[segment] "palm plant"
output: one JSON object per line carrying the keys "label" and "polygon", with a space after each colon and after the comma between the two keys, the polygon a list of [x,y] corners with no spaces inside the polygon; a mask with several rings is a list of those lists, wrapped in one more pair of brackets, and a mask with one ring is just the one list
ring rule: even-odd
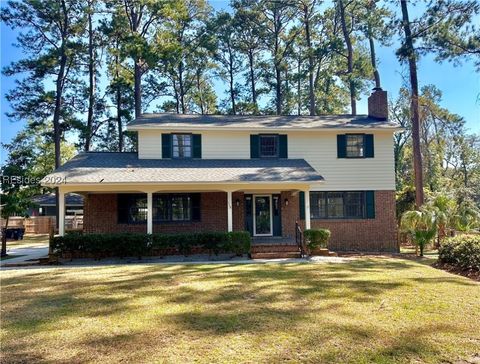
{"label": "palm plant", "polygon": [[435,238],[437,231],[437,223],[435,213],[429,210],[415,211],[408,211],[403,214],[401,220],[401,229],[409,234],[413,242],[420,250],[420,256],[423,256],[425,246],[431,242]]}
{"label": "palm plant", "polygon": [[453,223],[455,214],[455,200],[450,196],[446,194],[438,194],[430,200],[428,204],[426,204],[425,208],[433,213],[435,217],[435,222],[437,226],[437,239],[436,243],[437,247],[440,245],[440,241],[447,235],[447,231],[453,227]]}
{"label": "palm plant", "polygon": [[453,224],[456,230],[464,232],[468,232],[476,227],[480,226],[480,211],[473,204],[466,202],[462,202],[458,207],[456,213],[453,218]]}

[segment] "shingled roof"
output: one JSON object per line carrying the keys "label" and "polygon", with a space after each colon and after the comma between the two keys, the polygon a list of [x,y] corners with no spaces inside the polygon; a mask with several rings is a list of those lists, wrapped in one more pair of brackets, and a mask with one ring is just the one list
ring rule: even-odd
{"label": "shingled roof", "polygon": [[290,130],[303,129],[400,129],[399,124],[383,119],[379,119],[363,115],[334,115],[302,116],[288,115],[283,116],[267,115],[258,116],[246,115],[196,115],[168,113],[143,114],[128,124],[128,129],[133,130],[150,128],[177,129],[187,128],[200,129],[220,128],[227,129],[267,129],[271,130],[280,129]]}
{"label": "shingled roof", "polygon": [[42,185],[53,185],[48,181],[59,181],[59,184],[85,184],[100,183],[104,184],[115,183],[164,183],[221,183],[244,182],[298,182],[318,182],[323,180],[322,176],[316,171],[303,159],[147,159],[138,159],[137,153],[111,153],[90,152],[79,154],[42,180]]}

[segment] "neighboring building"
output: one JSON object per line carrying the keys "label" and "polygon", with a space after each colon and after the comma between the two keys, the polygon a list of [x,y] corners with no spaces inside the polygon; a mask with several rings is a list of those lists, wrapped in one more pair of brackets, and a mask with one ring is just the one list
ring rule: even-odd
{"label": "neighboring building", "polygon": [[[32,201],[36,206],[29,209],[27,214],[30,216],[56,216],[56,201],[55,194],[51,193],[39,195],[33,197]],[[81,195],[74,193],[70,193],[65,195],[65,214],[68,216],[83,215],[83,198]]]}
{"label": "neighboring building", "polygon": [[[401,128],[387,119],[387,93],[377,88],[369,98],[369,115],[283,116],[258,116],[145,114],[128,124],[128,130],[138,132],[138,153],[81,153],[43,180],[44,186],[59,187],[60,194],[75,192],[84,194],[84,231],[89,232],[166,232],[247,230],[255,237],[281,236],[285,239],[294,239],[297,219],[306,228],[329,228],[332,232],[330,250],[396,251],[395,188],[393,134]],[[47,180],[60,182],[50,185]],[[64,231],[61,223],[60,234]]]}

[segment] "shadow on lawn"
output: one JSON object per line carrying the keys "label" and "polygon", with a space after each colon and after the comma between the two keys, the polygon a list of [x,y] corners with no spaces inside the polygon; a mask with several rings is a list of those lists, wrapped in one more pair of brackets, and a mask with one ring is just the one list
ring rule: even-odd
{"label": "shadow on lawn", "polygon": [[[328,315],[349,315],[343,308],[344,301],[371,302],[377,300],[379,295],[400,288],[413,282],[433,284],[443,282],[474,286],[475,284],[456,277],[415,277],[399,280],[368,277],[373,273],[419,268],[410,262],[365,259],[342,264],[278,264],[238,266],[225,264],[196,266],[192,265],[163,266],[159,265],[134,266],[122,271],[122,267],[95,267],[77,275],[71,269],[26,273],[20,278],[14,277],[2,279],[2,291],[4,302],[15,299],[15,304],[4,306],[2,327],[13,337],[36,334],[56,330],[62,320],[73,317],[121,319],[121,315],[126,312],[141,313],[150,307],[133,301],[140,298],[147,299],[149,305],[163,305],[180,308],[172,313],[158,313],[152,319],[152,324],[163,322],[178,330],[221,336],[226,334],[250,332],[257,334],[267,334],[274,331],[292,329],[307,322],[314,315],[325,322],[331,332],[368,343],[368,338],[379,333],[371,327],[340,324],[324,317]],[[415,335],[421,338],[430,328],[421,326],[416,333],[399,333],[397,338],[392,338],[388,347],[374,348],[379,356],[394,356],[398,353],[413,352],[420,346],[414,345]],[[108,336],[84,341],[76,344],[87,346],[109,345],[121,351],[127,350],[125,342],[131,335],[121,335],[117,338]],[[28,348],[14,340],[10,340],[3,345],[4,352],[24,352],[35,348]],[[147,331],[135,334],[136,339],[149,335]],[[331,338],[320,330],[320,338],[327,341]],[[439,325],[440,330],[447,331],[453,328]]]}

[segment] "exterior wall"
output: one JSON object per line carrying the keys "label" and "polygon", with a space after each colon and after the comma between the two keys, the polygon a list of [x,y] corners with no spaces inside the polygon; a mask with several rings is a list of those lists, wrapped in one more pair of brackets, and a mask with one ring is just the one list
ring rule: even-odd
{"label": "exterior wall", "polygon": [[353,251],[376,252],[382,251],[393,252],[398,252],[396,220],[395,217],[395,191],[376,191],[375,196],[375,219],[370,219],[352,220],[348,219],[328,220],[318,220],[312,219],[311,224],[312,228],[326,228],[330,230],[332,235],[329,244],[329,249],[333,251]]}
{"label": "exterior wall", "polygon": [[[328,248],[333,251],[353,251],[376,252],[381,251],[396,252],[398,248],[395,213],[395,192],[391,191],[375,191],[375,219],[365,219],[311,220],[311,228],[326,228],[331,230],[332,234]],[[90,194],[85,198],[84,207],[84,231],[90,233],[129,232],[135,232],[146,233],[146,223],[134,225],[117,223],[117,194]],[[167,233],[207,231],[227,231],[227,216],[226,209],[227,197],[225,192],[210,192],[201,194],[201,221],[197,222],[154,224],[153,231]],[[299,220],[299,194],[294,192],[284,191],[281,194],[282,233],[283,237],[295,238],[295,221]],[[244,231],[244,192],[235,192],[232,197],[233,203],[233,231]],[[304,227],[304,221],[300,221],[302,228]],[[288,206],[285,205],[285,199],[288,199]],[[238,198],[239,206],[235,205]]]}
{"label": "exterior wall", "polygon": [[141,159],[158,159],[162,158],[161,151],[162,153],[161,144],[161,132],[157,131],[153,132],[149,131],[138,131],[138,157]]}
{"label": "exterior wall", "polygon": [[[392,131],[374,131],[374,158],[358,158],[354,159],[342,158],[337,158],[337,135],[345,132],[322,131],[316,130],[312,131],[288,131],[288,158],[293,159],[304,159],[325,178],[325,182],[314,186],[313,190],[325,191],[360,190],[395,190],[393,143]],[[259,133],[259,131],[194,131],[202,134],[202,159],[250,159],[250,134]],[[161,130],[144,130],[138,132],[139,144],[139,158],[161,158]],[[358,132],[371,133],[367,129]]]}
{"label": "exterior wall", "polygon": [[320,133],[312,132],[298,132],[289,134],[288,143],[288,152],[289,158],[303,158],[324,177],[325,182],[312,187],[312,190],[324,191],[361,190],[395,190],[393,142],[392,132],[374,132],[374,158],[337,158],[337,133],[327,132]]}
{"label": "exterior wall", "polygon": [[[118,224],[117,207],[117,194],[90,194],[85,198],[84,209],[84,231],[88,233],[134,232],[146,233],[146,223],[140,224]],[[226,193],[222,192],[213,192],[211,193],[202,193],[201,200],[201,221],[196,222],[154,223],[153,228],[154,234],[159,232],[166,233],[206,231],[227,231],[226,197]],[[219,207],[224,205],[224,208]]]}

